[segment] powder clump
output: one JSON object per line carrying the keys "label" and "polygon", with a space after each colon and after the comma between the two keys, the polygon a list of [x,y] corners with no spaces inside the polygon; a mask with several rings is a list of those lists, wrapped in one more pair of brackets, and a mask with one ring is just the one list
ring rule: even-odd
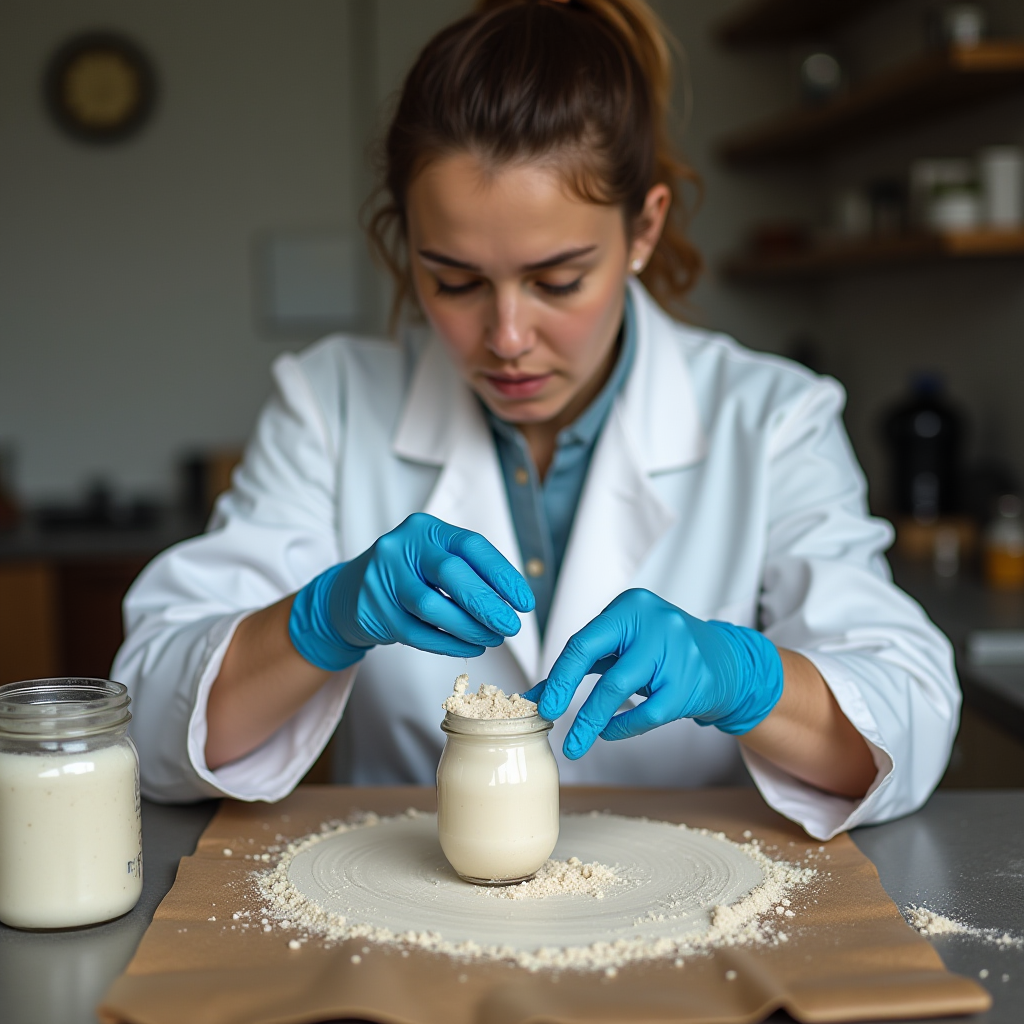
{"label": "powder clump", "polygon": [[492,897],[512,900],[541,899],[556,895],[586,896],[602,899],[608,889],[617,883],[618,877],[614,868],[595,862],[585,863],[575,856],[565,860],[548,859],[532,879],[513,885],[479,889],[481,893]]}
{"label": "powder clump", "polygon": [[923,907],[911,905],[906,910],[906,916],[911,926],[921,934],[927,936],[933,936],[968,933],[972,930],[968,926]]}
{"label": "powder clump", "polygon": [[468,693],[469,678],[467,673],[456,678],[452,695],[445,700],[442,707],[451,714],[473,719],[486,719],[497,720],[529,717],[537,714],[537,705],[516,693],[507,696],[499,687],[487,684],[480,684],[476,693]]}

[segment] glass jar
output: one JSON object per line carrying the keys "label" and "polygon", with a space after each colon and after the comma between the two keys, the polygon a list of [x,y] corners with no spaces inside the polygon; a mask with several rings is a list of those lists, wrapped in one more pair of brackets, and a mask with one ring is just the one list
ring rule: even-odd
{"label": "glass jar", "polygon": [[106,680],[67,678],[12,683],[0,686],[0,921],[12,927],[34,929],[66,928],[105,921],[124,914],[137,903],[142,887],[141,813],[138,754],[127,732],[130,698],[124,685]]}
{"label": "glass jar", "polygon": [[533,876],[550,856],[559,834],[559,789],[558,768],[547,738],[552,723],[536,715],[513,719],[474,719],[447,712],[441,727],[448,737],[437,771],[438,828],[440,846],[454,869],[464,880],[483,885],[503,885],[523,881]]}

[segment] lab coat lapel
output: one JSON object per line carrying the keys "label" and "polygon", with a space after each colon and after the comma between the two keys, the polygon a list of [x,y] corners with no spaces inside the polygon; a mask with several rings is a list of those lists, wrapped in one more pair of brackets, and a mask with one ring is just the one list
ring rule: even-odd
{"label": "lab coat lapel", "polygon": [[[521,573],[523,566],[494,441],[480,406],[436,340],[432,340],[419,360],[392,449],[402,458],[441,467],[441,473],[422,511],[448,522],[486,537]],[[522,626],[519,633],[505,641],[529,683],[537,681],[540,652],[539,632],[535,613],[520,615]]]}
{"label": "lab coat lapel", "polygon": [[674,325],[637,282],[631,285],[636,322],[637,346],[633,369],[610,412],[594,452],[558,580],[544,640],[540,674],[546,676],[568,639],[624,590],[629,588],[641,564],[678,517],[658,496],[650,478],[656,474],[681,469],[704,458],[706,442],[686,357]]}

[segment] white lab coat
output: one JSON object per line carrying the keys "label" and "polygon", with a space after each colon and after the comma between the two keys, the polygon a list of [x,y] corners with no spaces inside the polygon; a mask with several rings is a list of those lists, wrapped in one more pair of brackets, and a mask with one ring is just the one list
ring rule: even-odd
{"label": "white lab coat", "polygon": [[[859,802],[821,793],[746,750],[741,756],[767,802],[818,837],[907,813],[924,802],[945,769],[957,723],[960,697],[949,644],[913,601],[893,586],[882,553],[892,539],[889,525],[866,514],[864,481],[839,419],[845,396],[839,385],[782,359],[747,351],[728,338],[683,326],[666,316],[637,282],[631,282],[636,314],[636,360],[597,443],[560,574],[543,643],[533,613],[524,616],[521,632],[469,664],[470,678],[521,692],[545,676],[569,637],[627,587],[645,587],[696,616],[761,628],[777,645],[800,651],[818,667],[847,717],[868,741],[879,772],[867,796]],[[332,676],[315,696],[255,752],[212,772],[204,761],[207,698],[233,631],[245,614],[275,602],[338,561],[349,560],[418,509],[484,535],[517,567],[523,567],[494,443],[479,405],[435,340],[420,350],[387,341],[336,335],[274,364],[275,387],[228,494],[220,499],[207,533],[164,552],[140,575],[124,602],[127,636],[112,672],[132,693],[144,793],[155,800],[180,801],[225,794],[245,800],[278,800],[292,789],[318,756],[345,712],[350,718],[354,783],[432,784],[443,741],[440,705],[464,663],[397,645],[376,647],[356,666]],[[626,741],[604,742],[576,763],[562,757],[560,742],[594,679],[588,680],[551,735],[563,783],[683,787],[730,782],[743,772],[736,739],[686,719]]]}

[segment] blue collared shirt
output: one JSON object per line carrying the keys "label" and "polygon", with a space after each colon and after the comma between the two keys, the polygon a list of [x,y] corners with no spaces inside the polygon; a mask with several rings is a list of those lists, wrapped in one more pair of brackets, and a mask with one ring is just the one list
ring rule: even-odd
{"label": "blue collared shirt", "polygon": [[516,533],[528,581],[536,599],[536,611],[541,634],[545,630],[557,580],[591,459],[599,436],[615,399],[628,377],[636,351],[635,320],[631,296],[627,291],[619,355],[610,377],[596,397],[574,422],[559,432],[552,462],[542,483],[526,442],[517,427],[498,418],[485,408],[496,444]]}

